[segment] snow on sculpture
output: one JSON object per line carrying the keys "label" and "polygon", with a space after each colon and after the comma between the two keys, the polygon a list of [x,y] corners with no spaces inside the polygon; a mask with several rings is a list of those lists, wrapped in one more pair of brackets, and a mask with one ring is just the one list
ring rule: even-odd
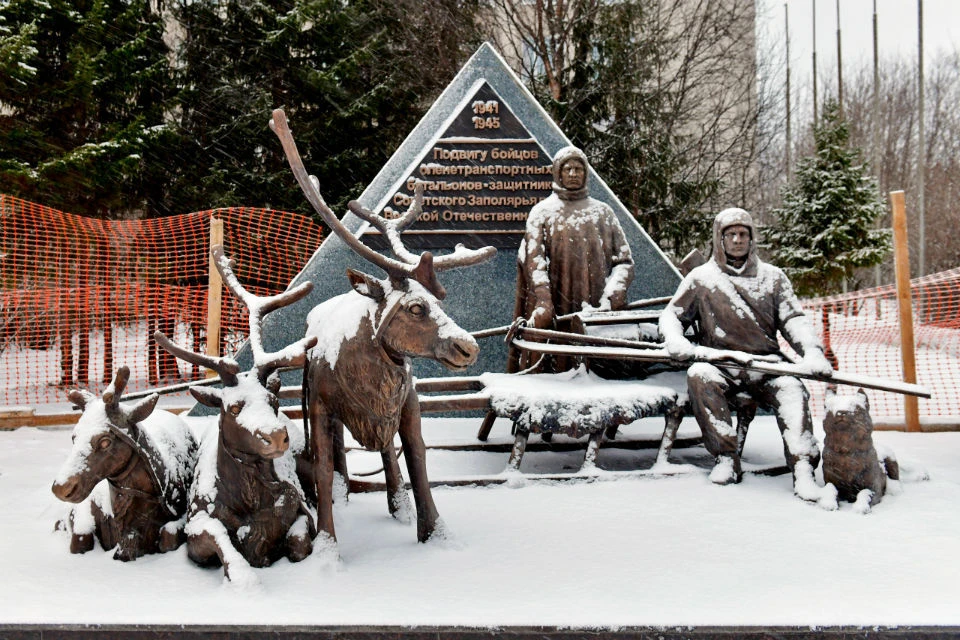
{"label": "snow on sculpture", "polygon": [[419,216],[423,189],[419,184],[411,207],[402,218],[388,221],[352,201],[350,210],[382,231],[397,259],[382,255],[363,244],[345,228],[325,203],[319,191],[317,179],[306,172],[282,110],[277,109],[270,124],[280,139],[295,177],[313,207],[330,227],[354,252],[389,274],[383,280],[349,269],[347,273],[353,290],[315,307],[307,318],[307,334],[317,340],[304,369],[304,417],[308,421],[318,501],[318,528],[331,544],[336,540],[332,507],[335,472],[345,484],[347,473],[343,442],[344,424],[363,447],[380,453],[384,464],[389,512],[402,520],[409,512],[409,504],[393,442],[399,432],[416,504],[418,541],[426,542],[441,526],[428,481],[418,398],[412,380],[410,359],[420,357],[433,359],[456,371],[473,364],[480,349],[475,340],[444,313],[439,304],[446,294],[435,273],[445,269],[476,264],[491,259],[497,250],[491,247],[471,251],[459,245],[453,253],[435,259],[428,251],[420,256],[410,253],[400,240],[400,232]]}
{"label": "snow on sculpture", "polygon": [[[659,327],[668,353],[681,362],[720,352],[737,355],[746,365],[753,360],[786,359],[779,349],[778,331],[803,358],[804,370],[829,377],[833,371],[820,342],[782,270],[759,260],[755,227],[749,214],[741,208],[721,210],[714,222],[712,259],[689,273],[660,317]],[[688,384],[690,401],[709,453],[717,458],[709,478],[716,484],[738,483],[742,476],[737,429],[731,421],[731,406],[739,397],[750,396],[761,406],[775,411],[784,444],[785,457],[794,477],[794,492],[802,499],[810,501],[830,500],[812,477],[821,455],[813,435],[808,393],[801,380],[793,376],[764,374],[702,361],[688,367]],[[696,348],[685,335],[687,328],[694,327]]]}
{"label": "snow on sculpture", "polygon": [[[562,320],[563,316],[591,308],[608,311],[625,307],[627,291],[634,277],[634,264],[626,238],[614,212],[607,204],[590,197],[587,181],[587,157],[578,148],[570,146],[558,151],[553,160],[553,194],[536,204],[529,214],[524,237],[517,255],[518,274],[514,317],[526,318],[530,326],[541,329],[557,328],[570,331],[570,325]],[[508,358],[507,372],[515,372],[530,366],[541,356],[511,348]],[[576,359],[554,354],[541,363],[538,372],[562,372],[576,365]],[[606,369],[609,365],[599,362],[599,368]]]}
{"label": "snow on sculpture", "polygon": [[178,347],[159,331],[153,335],[160,346],[180,359],[215,370],[223,383],[223,389],[192,387],[190,391],[200,403],[219,409],[219,421],[203,436],[194,482],[191,488],[186,530],[189,557],[200,566],[223,566],[226,579],[238,584],[256,582],[249,566],[266,567],[284,556],[294,563],[311,554],[315,530],[315,513],[308,500],[297,472],[297,457],[303,453],[305,441],[302,429],[279,411],[280,367],[303,367],[306,350],[315,345],[316,338],[305,338],[274,353],[265,352],[262,339],[262,318],[270,312],[293,303],[307,295],[313,286],[308,282],[275,296],[259,297],[246,291],[233,272],[233,261],[224,255],[222,245],[211,248],[212,258],[228,289],[249,309],[250,345],[255,361],[250,371],[242,372],[234,359],[198,354]]}
{"label": "snow on sculpture", "polygon": [[887,480],[899,481],[899,464],[891,451],[885,451],[881,460],[872,440],[873,425],[869,412],[869,401],[865,392],[860,388],[855,396],[839,396],[833,388],[828,388],[825,401],[823,465],[824,482],[835,486],[840,499],[857,504],[859,510],[866,512],[881,501],[887,489]]}
{"label": "snow on sculpture", "polygon": [[71,553],[83,553],[94,548],[94,535],[104,549],[118,547],[113,557],[127,562],[148,553],[164,552],[176,549],[182,542],[189,483],[196,463],[197,443],[187,424],[176,415],[155,409],[159,396],[154,394],[132,405],[121,405],[120,400],[130,374],[127,366],[122,366],[100,398],[87,391],[71,390],[67,396],[84,411],[73,432],[73,445],[52,486],[53,493],[61,500],[78,504],[70,514]]}

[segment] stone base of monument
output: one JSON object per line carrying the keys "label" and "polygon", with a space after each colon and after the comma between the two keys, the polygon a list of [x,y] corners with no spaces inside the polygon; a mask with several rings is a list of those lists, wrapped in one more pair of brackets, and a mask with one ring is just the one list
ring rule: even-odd
{"label": "stone base of monument", "polygon": [[567,627],[535,626],[512,626],[502,627],[349,625],[316,627],[312,626],[148,625],[0,625],[0,636],[6,640],[38,640],[42,638],[116,640],[141,640],[219,638],[234,640],[372,640],[386,638],[401,640],[519,640],[586,640],[654,639],[663,640],[734,638],[741,640],[766,640],[770,638],[782,638],[791,640],[906,639],[944,639],[960,637],[960,627],[930,626],[864,627],[850,626],[814,627],[792,626],[660,626],[575,629]]}

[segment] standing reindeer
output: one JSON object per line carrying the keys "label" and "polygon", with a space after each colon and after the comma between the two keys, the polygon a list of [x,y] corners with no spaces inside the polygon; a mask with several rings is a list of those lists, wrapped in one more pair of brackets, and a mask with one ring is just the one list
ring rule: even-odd
{"label": "standing reindeer", "polygon": [[[120,405],[120,399],[129,378],[129,369],[122,365],[100,399],[86,391],[72,390],[67,396],[84,411],[74,430],[72,450],[55,479],[52,490],[59,500],[80,504],[71,514],[71,553],[82,553],[93,549],[93,534],[105,549],[117,546],[114,558],[127,562],[147,553],[164,552],[175,549],[182,543],[188,488],[196,462],[197,444],[187,424],[177,416],[165,411],[154,412],[159,396],[154,394],[130,406]],[[105,479],[109,484],[109,498],[97,496],[88,500],[95,487]],[[91,530],[77,522],[91,523]]]}
{"label": "standing reindeer", "polygon": [[307,174],[282,110],[274,110],[271,126],[279,137],[294,175],[310,203],[331,229],[360,256],[387,272],[389,278],[382,280],[350,269],[346,272],[353,290],[316,306],[307,317],[307,335],[317,339],[304,370],[304,415],[308,422],[318,503],[318,529],[335,541],[332,501],[334,472],[347,479],[343,440],[343,425],[368,450],[379,451],[383,460],[389,511],[395,517],[405,517],[409,504],[393,443],[395,435],[399,432],[416,504],[418,541],[426,542],[438,527],[439,516],[428,483],[418,397],[411,378],[411,358],[423,357],[438,361],[453,371],[465,368],[475,362],[479,349],[475,340],[444,313],[439,304],[446,294],[436,277],[436,271],[481,263],[493,257],[496,249],[469,250],[458,244],[455,253],[435,259],[429,252],[416,257],[400,241],[400,231],[419,216],[422,200],[422,185],[418,186],[414,203],[403,217],[390,222],[352,202],[349,209],[382,231],[397,259],[386,257],[367,247],[345,228],[324,202],[315,177]]}
{"label": "standing reindeer", "polygon": [[316,521],[296,472],[296,458],[306,446],[302,429],[279,411],[280,367],[303,367],[306,350],[315,344],[316,338],[305,338],[275,353],[265,353],[262,340],[262,320],[267,313],[302,299],[313,288],[310,282],[272,297],[258,297],[246,291],[233,272],[233,261],[226,257],[221,246],[211,248],[214,262],[226,285],[249,309],[250,344],[254,359],[252,370],[242,373],[235,359],[195,353],[174,345],[161,331],[153,335],[162,348],[185,361],[219,372],[223,389],[192,387],[190,391],[200,403],[220,410],[218,425],[203,435],[191,497],[186,528],[189,558],[202,566],[223,566],[227,580],[254,580],[248,566],[266,567],[285,555],[294,563],[311,554]]}

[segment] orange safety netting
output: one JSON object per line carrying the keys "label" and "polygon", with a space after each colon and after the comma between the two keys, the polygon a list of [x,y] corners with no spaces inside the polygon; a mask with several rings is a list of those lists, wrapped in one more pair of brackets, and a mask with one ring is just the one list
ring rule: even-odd
{"label": "orange safety netting", "polygon": [[[839,370],[898,381],[904,381],[897,290],[891,285],[835,296],[804,301],[804,306],[828,348],[837,358]],[[921,424],[955,424],[960,422],[960,268],[911,280],[911,291],[917,382],[932,393],[931,399],[918,399]],[[872,416],[886,423],[904,424],[904,396],[887,392],[867,390]],[[825,384],[809,384],[814,411],[822,415]],[[842,393],[853,393],[855,389],[838,389]]]}
{"label": "orange safety netting", "polygon": [[[102,221],[69,214],[0,194],[0,406],[65,402],[65,387],[87,386],[99,392],[119,365],[131,367],[130,390],[201,377],[204,373],[160,350],[149,336],[159,329],[189,349],[205,351],[206,333],[209,230],[212,217],[223,219],[225,252],[236,259],[238,277],[250,291],[263,295],[283,291],[321,243],[321,228],[308,218],[285,212],[246,208],[217,209],[161,219],[138,221]],[[803,302],[842,371],[903,381],[897,294],[892,285]],[[919,400],[921,420],[928,423],[960,423],[960,268],[911,281],[918,382],[933,393],[931,400]],[[247,312],[231,294],[223,294],[220,353],[232,353],[247,336]],[[870,390],[871,414],[882,422],[903,423],[903,395]],[[813,413],[822,417],[825,384],[811,383]],[[841,387],[841,394],[855,390]]]}
{"label": "orange safety netting", "polygon": [[[211,218],[223,220],[225,252],[237,261],[237,275],[248,290],[261,295],[282,292],[321,243],[321,228],[309,218],[286,212],[241,207],[211,210],[160,219],[133,221],[107,221],[77,216],[0,194],[0,406],[64,402],[64,387],[88,387],[98,392],[121,364],[131,368],[130,390],[198,377],[204,373],[164,353],[149,336],[158,329],[195,351],[205,351]],[[248,331],[246,309],[226,291],[222,298],[221,353],[232,353],[245,338]]]}

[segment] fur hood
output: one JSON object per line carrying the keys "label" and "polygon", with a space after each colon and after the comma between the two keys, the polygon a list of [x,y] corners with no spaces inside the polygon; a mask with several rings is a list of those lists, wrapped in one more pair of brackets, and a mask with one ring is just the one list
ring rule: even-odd
{"label": "fur hood", "polygon": [[[746,210],[739,208],[729,208],[718,213],[714,221],[713,230],[713,259],[725,274],[756,278],[758,261],[757,250],[757,235],[755,226],[750,215]],[[728,265],[726,255],[723,249],[722,237],[724,230],[735,225],[742,225],[749,229],[751,236],[750,248],[744,266],[738,270]]]}

